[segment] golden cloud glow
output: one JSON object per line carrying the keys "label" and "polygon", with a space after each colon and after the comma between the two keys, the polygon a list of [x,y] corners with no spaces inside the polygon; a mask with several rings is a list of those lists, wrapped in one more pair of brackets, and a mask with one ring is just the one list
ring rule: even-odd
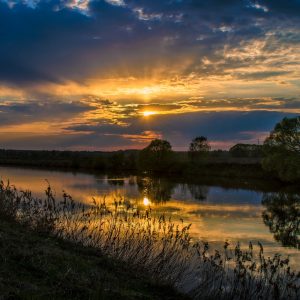
{"label": "golden cloud glow", "polygon": [[150,116],[155,115],[158,113],[154,111],[145,111],[141,113],[144,115],[142,116],[146,117]]}

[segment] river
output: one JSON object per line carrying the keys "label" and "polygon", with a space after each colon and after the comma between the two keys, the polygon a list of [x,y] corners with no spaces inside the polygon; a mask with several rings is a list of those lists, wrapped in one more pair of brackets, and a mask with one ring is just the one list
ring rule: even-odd
{"label": "river", "polygon": [[48,181],[58,197],[61,196],[63,189],[77,201],[90,203],[93,197],[100,200],[106,197],[106,204],[112,204],[114,199],[125,198],[141,208],[150,206],[154,213],[164,213],[175,221],[183,220],[187,224],[192,223],[191,232],[192,236],[209,242],[213,246],[220,247],[225,241],[229,241],[233,246],[238,241],[244,246],[250,241],[255,244],[258,240],[264,245],[265,253],[269,255],[279,253],[285,256],[289,255],[293,267],[300,269],[299,232],[300,206],[300,193],[281,191],[277,189],[264,191],[258,188],[242,187],[236,186],[229,188],[216,184],[204,183],[190,183],[178,180],[145,176],[128,175],[124,176],[117,175],[77,173],[47,170],[42,170],[13,167],[0,167],[0,177],[4,180],[8,180],[19,189],[30,189],[37,197],[42,197]]}

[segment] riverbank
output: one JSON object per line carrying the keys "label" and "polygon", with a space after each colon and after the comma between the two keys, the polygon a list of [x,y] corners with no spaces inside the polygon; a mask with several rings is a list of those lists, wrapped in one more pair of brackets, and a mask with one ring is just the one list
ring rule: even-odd
{"label": "riverbank", "polygon": [[166,168],[154,170],[144,170],[139,164],[139,150],[131,150],[111,152],[61,151],[42,151],[20,150],[0,150],[0,165],[11,166],[19,166],[45,169],[92,172],[117,172],[142,174],[146,171],[161,175],[191,179],[202,177],[227,178],[234,179],[255,179],[260,180],[264,179],[268,180],[273,179],[277,179],[275,175],[263,170],[261,163],[261,158],[234,157],[230,157],[229,153],[222,152],[222,156],[217,156],[216,152],[207,157],[196,162],[189,161],[187,152],[174,152],[172,163]]}
{"label": "riverbank", "polygon": [[13,221],[8,221],[0,216],[0,299],[118,299],[184,299],[188,298],[174,291],[171,287],[162,285],[149,279],[144,273],[138,272],[128,265],[102,255],[94,249],[87,248],[41,234],[28,229]]}

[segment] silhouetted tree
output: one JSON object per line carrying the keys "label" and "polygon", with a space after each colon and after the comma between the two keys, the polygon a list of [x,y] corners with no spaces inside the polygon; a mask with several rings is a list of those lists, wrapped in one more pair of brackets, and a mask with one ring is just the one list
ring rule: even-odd
{"label": "silhouetted tree", "polygon": [[169,142],[165,140],[155,139],[145,148],[140,152],[139,159],[139,164],[140,168],[148,170],[153,170],[155,171],[162,170],[166,171],[171,165],[173,161],[173,153],[172,148]]}
{"label": "silhouetted tree", "polygon": [[122,170],[125,166],[125,155],[123,151],[119,151],[115,153],[110,157],[110,168],[113,170]]}
{"label": "silhouetted tree", "polygon": [[276,125],[274,129],[264,143],[264,149],[265,157],[263,161],[263,166],[266,170],[275,172],[279,178],[285,181],[296,181],[300,180],[300,116],[293,118],[284,118],[281,122]]}
{"label": "silhouetted tree", "polygon": [[276,125],[274,129],[266,140],[264,145],[274,148],[279,148],[286,151],[299,154],[300,152],[300,116],[293,118],[284,118],[281,122]]}
{"label": "silhouetted tree", "polygon": [[125,161],[125,165],[127,170],[136,170],[137,166],[137,155],[135,153],[131,153],[126,157]]}
{"label": "silhouetted tree", "polygon": [[261,145],[251,144],[243,144],[239,143],[230,148],[229,152],[232,157],[262,157],[263,153],[263,148]]}
{"label": "silhouetted tree", "polygon": [[265,224],[269,227],[270,231],[274,234],[274,238],[282,243],[283,246],[292,246],[298,248],[300,247],[300,195],[292,193],[284,193],[268,193],[263,196],[262,204],[267,208],[263,213],[263,219]]}
{"label": "silhouetted tree", "polygon": [[203,157],[209,152],[211,147],[209,146],[207,138],[203,136],[199,136],[192,140],[189,147],[189,153],[188,153],[191,160],[197,160],[202,157]]}

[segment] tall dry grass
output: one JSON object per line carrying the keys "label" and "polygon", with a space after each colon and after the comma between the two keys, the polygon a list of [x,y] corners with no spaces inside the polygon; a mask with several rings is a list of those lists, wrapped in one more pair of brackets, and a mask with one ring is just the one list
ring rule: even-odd
{"label": "tall dry grass", "polygon": [[193,240],[189,233],[190,225],[175,224],[164,216],[154,216],[149,209],[141,211],[131,205],[130,201],[116,200],[113,207],[106,206],[105,199],[98,203],[94,198],[90,205],[85,205],[74,201],[72,197],[63,191],[62,198],[58,202],[49,185],[45,191],[45,199],[39,199],[33,196],[30,191],[18,191],[14,186],[0,181],[0,216],[14,220],[43,233],[52,235],[85,246],[96,248],[101,253],[130,264],[137,270],[148,273],[153,279],[170,284],[196,299],[300,299],[300,271],[297,275],[289,266],[289,260],[277,255],[271,258],[265,258],[262,244],[255,247],[250,243],[247,250],[242,249],[238,243],[233,249],[226,241],[222,251],[212,251],[207,243]]}

